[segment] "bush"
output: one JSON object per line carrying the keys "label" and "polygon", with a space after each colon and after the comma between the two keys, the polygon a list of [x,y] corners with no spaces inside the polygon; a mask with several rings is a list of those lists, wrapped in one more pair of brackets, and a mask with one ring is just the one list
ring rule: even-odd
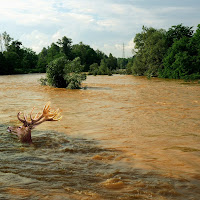
{"label": "bush", "polygon": [[66,88],[67,86],[66,82],[64,78],[64,70],[63,72],[65,65],[69,62],[65,57],[61,57],[59,58],[58,58],[49,63],[47,70],[47,76],[48,84],[55,87],[62,88]]}
{"label": "bush", "polygon": [[98,72],[98,75],[107,75],[111,76],[112,74],[111,70],[108,68],[108,64],[106,59],[102,59],[101,62]]}
{"label": "bush", "polygon": [[48,84],[48,79],[44,77],[41,77],[39,80],[40,84],[44,86]]}
{"label": "bush", "polygon": [[47,78],[41,78],[40,81],[42,85],[48,85],[60,88],[77,89],[79,89],[81,85],[81,82],[86,79],[86,75],[80,73],[83,71],[84,67],[81,63],[80,58],[76,58],[72,61],[67,60],[66,57],[61,57],[54,60],[48,65],[47,72]]}
{"label": "bush", "polygon": [[80,89],[81,83],[82,81],[86,79],[86,74],[81,74],[84,69],[84,65],[81,65],[81,59],[78,57],[72,61],[68,62],[65,66],[64,71],[64,78],[66,82],[68,90],[69,89]]}
{"label": "bush", "polygon": [[96,63],[93,63],[91,66],[90,64],[89,75],[94,75],[94,76],[98,75],[99,67],[100,66]]}
{"label": "bush", "polygon": [[81,82],[86,79],[86,74],[81,74],[73,73],[71,74],[67,74],[65,75],[65,79],[68,84],[67,88],[70,89],[78,89],[82,88],[79,86],[81,86]]}

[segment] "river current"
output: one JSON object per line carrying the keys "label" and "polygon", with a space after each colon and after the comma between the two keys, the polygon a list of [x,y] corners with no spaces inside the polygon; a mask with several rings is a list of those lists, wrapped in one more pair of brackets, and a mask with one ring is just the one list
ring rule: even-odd
{"label": "river current", "polygon": [[[124,75],[104,76],[88,76],[87,80],[83,82],[83,90],[71,90],[54,88],[47,86],[41,86],[38,79],[45,74],[0,76],[0,200],[113,200],[131,200],[135,199],[148,200],[200,200],[200,84],[192,83],[186,83],[180,80],[168,80],[153,78],[149,80],[144,77],[136,77]],[[29,114],[34,106],[36,111],[41,111],[43,107],[50,100],[53,108],[61,108],[63,119],[57,122],[46,122],[35,128],[32,132],[33,145],[21,144],[15,136],[7,132],[7,127],[11,125],[21,125],[16,116],[19,111]]]}

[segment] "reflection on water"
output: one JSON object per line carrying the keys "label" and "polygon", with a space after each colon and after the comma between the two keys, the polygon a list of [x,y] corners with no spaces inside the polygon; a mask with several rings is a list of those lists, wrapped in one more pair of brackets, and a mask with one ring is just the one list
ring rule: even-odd
{"label": "reflection on water", "polygon": [[[84,83],[85,90],[69,90],[40,86],[37,81],[42,75],[20,75],[16,76],[4,76],[0,77],[0,176],[0,199],[4,200],[17,199],[46,199],[50,200],[61,199],[72,200],[87,199],[117,199],[130,200],[135,199],[172,200],[200,200],[200,125],[199,121],[200,115],[200,86],[194,84],[186,85],[179,81],[173,81],[158,79],[148,80],[142,77],[122,76],[90,76]],[[15,136],[6,132],[7,125],[19,124],[16,117],[17,112],[21,111],[30,112],[33,106],[39,111],[49,99],[55,108],[59,107],[62,111],[63,119],[58,122],[47,122],[37,127],[32,133],[33,145],[21,144]]]}
{"label": "reflection on water", "polygon": [[107,87],[90,87],[86,86],[82,88],[85,90],[111,90],[111,88]]}

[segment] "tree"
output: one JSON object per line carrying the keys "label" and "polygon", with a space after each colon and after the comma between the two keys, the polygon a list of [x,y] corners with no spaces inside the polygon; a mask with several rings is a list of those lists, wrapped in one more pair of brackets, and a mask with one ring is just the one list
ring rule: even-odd
{"label": "tree", "polygon": [[94,64],[90,65],[89,72],[90,75],[94,75],[94,76],[98,75],[99,67],[100,66],[96,63],[92,63]]}
{"label": "tree", "polygon": [[48,66],[47,71],[47,77],[45,80],[44,78],[40,80],[43,85],[46,85],[46,83],[54,87],[63,88],[75,89],[79,89],[82,81],[86,79],[86,75],[81,73],[84,67],[81,63],[80,58],[76,58],[72,61],[67,60],[65,56],[53,60]]}
{"label": "tree", "polygon": [[7,62],[7,67],[6,74],[15,74],[15,67],[16,69],[19,65],[20,67],[20,59],[19,55],[15,52],[9,51],[5,52],[4,51],[4,55]]}
{"label": "tree", "polygon": [[48,57],[47,56],[48,52],[47,48],[44,47],[40,53],[38,55],[38,59],[37,66],[40,70],[42,72],[46,72],[46,68],[48,64]]}
{"label": "tree", "polygon": [[53,43],[52,43],[50,47],[48,46],[47,48],[43,48],[41,52],[39,53],[38,57],[38,61],[37,65],[39,70],[45,72],[46,72],[46,68],[49,63],[57,58],[65,56],[66,55],[62,52],[61,47],[60,48],[57,44]]}
{"label": "tree", "polygon": [[128,59],[126,58],[118,58],[117,61],[117,65],[119,68],[120,69],[125,69],[128,63]]}
{"label": "tree", "polygon": [[64,56],[65,54],[61,52],[61,48],[57,45],[54,43],[53,42],[49,48],[48,46],[47,59],[48,63],[57,58]]}
{"label": "tree", "polygon": [[95,51],[97,55],[97,59],[96,62],[99,66],[100,64],[102,59],[107,58],[109,57],[107,55],[101,51],[97,49],[96,51]]}
{"label": "tree", "polygon": [[60,88],[66,88],[67,86],[66,82],[64,78],[64,71],[63,71],[65,66],[69,61],[65,58],[67,57],[60,57],[50,62],[47,68],[47,81],[49,85]]}
{"label": "tree", "polygon": [[101,62],[98,73],[100,75],[112,75],[112,73],[108,66],[107,61],[107,59],[105,58],[101,60]]}
{"label": "tree", "polygon": [[164,68],[159,72],[160,76],[160,77],[178,79],[195,79],[200,78],[200,47],[199,43],[200,39],[200,26],[199,24],[196,33],[191,37],[185,36],[178,40],[175,40],[173,44],[169,49],[163,61],[164,65]]}
{"label": "tree", "polygon": [[10,43],[13,39],[14,38],[11,38],[9,34],[6,33],[8,32],[2,32],[4,33],[0,34],[0,52],[2,52],[7,51],[8,47],[9,47]]}
{"label": "tree", "polygon": [[175,41],[179,40],[184,37],[188,37],[191,38],[193,34],[194,31],[191,29],[194,27],[183,26],[182,24],[178,24],[180,25],[173,26],[170,28],[169,29],[166,33],[165,38],[166,44],[168,47],[168,48],[172,46]]}
{"label": "tree", "polygon": [[82,81],[86,79],[86,75],[81,73],[82,72],[83,72],[84,67],[85,66],[81,65],[81,61],[79,57],[77,57],[72,61],[68,62],[65,66],[64,71],[64,78],[66,82],[68,90],[69,89],[80,89],[81,83]]}
{"label": "tree", "polygon": [[79,44],[73,45],[72,50],[72,51],[74,58],[79,57],[81,59],[81,63],[85,66],[84,69],[85,72],[89,71],[89,66],[94,63],[98,63],[99,61],[98,55],[97,54],[94,50],[93,48],[92,48],[88,45],[86,45],[81,42]]}
{"label": "tree", "polygon": [[110,52],[108,59],[107,57],[107,67],[108,67],[110,71],[114,70],[118,68],[117,59],[114,57],[113,56]]}
{"label": "tree", "polygon": [[134,61],[134,56],[133,58],[129,58],[128,61],[127,65],[126,66],[126,74],[132,74],[132,69]]}
{"label": "tree", "polygon": [[26,73],[31,72],[37,72],[38,69],[36,67],[38,59],[38,57],[35,52],[31,49],[29,48],[25,48],[24,46],[23,51],[23,58],[21,62],[22,68]]}
{"label": "tree", "polygon": [[167,48],[165,42],[165,30],[161,29],[158,30],[153,28],[148,28],[143,26],[142,31],[141,33],[136,34],[135,38],[134,39],[135,45],[135,49],[137,50],[134,61],[132,71],[133,69],[133,74],[138,75],[157,76],[158,76],[158,72],[161,67],[162,69],[162,60],[167,50]]}
{"label": "tree", "polygon": [[72,47],[72,39],[68,38],[65,36],[63,38],[58,40],[57,43],[60,47],[61,48],[61,52],[64,53],[67,58],[67,59],[71,60],[73,58],[72,55],[72,51],[71,53]]}
{"label": "tree", "polygon": [[5,57],[1,51],[0,54],[0,75],[3,75],[8,74],[8,65]]}

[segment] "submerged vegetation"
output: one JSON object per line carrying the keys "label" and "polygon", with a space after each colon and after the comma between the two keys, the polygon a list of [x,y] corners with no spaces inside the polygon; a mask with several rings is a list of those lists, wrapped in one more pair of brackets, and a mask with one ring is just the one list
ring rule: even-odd
{"label": "submerged vegetation", "polygon": [[56,87],[64,87],[73,89],[80,88],[81,82],[86,79],[86,75],[82,72],[88,72],[89,75],[112,75],[113,73],[126,74],[131,74],[140,76],[155,77],[191,80],[200,79],[200,23],[195,31],[191,28],[180,24],[176,26],[172,26],[169,30],[151,28],[143,26],[141,33],[136,34],[134,39],[135,47],[133,51],[134,56],[130,58],[117,58],[110,54],[108,56],[99,50],[95,50],[88,45],[81,43],[72,45],[72,40],[65,36],[61,39],[47,47],[44,47],[38,55],[30,49],[22,46],[22,42],[13,39],[5,32],[0,35],[0,75],[11,74],[36,73],[47,72],[47,77],[40,80],[43,85],[50,85]]}
{"label": "submerged vegetation", "polygon": [[[47,77],[46,79],[42,78],[40,82],[44,85],[50,84],[49,85],[60,88],[77,89],[79,89],[82,81],[86,79],[86,75],[82,73],[84,67],[85,66],[81,65],[81,61],[79,57],[76,58],[72,61],[67,60],[66,57],[61,57],[54,60],[48,65],[47,71],[46,73]],[[45,80],[45,84],[44,82]]]}

